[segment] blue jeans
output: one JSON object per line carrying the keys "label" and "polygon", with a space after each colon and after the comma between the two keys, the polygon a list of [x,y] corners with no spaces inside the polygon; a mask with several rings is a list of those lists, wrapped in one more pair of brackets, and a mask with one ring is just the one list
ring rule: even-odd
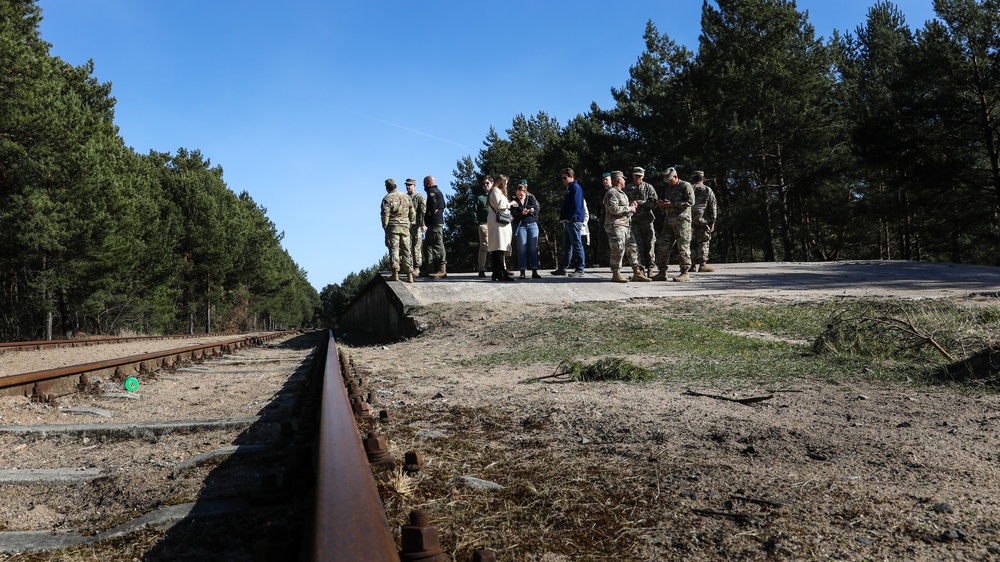
{"label": "blue jeans", "polygon": [[526,263],[530,261],[530,269],[534,270],[538,269],[538,255],[537,251],[538,243],[538,226],[536,222],[529,223],[521,222],[518,226],[515,233],[518,247],[518,255],[519,269],[523,271],[526,269]]}
{"label": "blue jeans", "polygon": [[564,248],[563,258],[560,263],[560,269],[568,269],[572,261],[574,254],[579,258],[579,265],[575,271],[584,272],[585,257],[581,234],[583,222],[564,222],[564,234],[563,238]]}

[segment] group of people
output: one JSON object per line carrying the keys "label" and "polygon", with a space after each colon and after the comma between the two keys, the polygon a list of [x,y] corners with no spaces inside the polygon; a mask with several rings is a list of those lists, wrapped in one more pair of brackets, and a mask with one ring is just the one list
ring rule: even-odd
{"label": "group of people", "polygon": [[525,279],[527,269],[532,269],[531,278],[538,278],[538,225],[539,205],[534,195],[528,193],[528,180],[520,179],[512,196],[508,192],[509,177],[501,174],[494,184],[493,176],[487,176],[482,180],[483,191],[474,202],[473,214],[478,226],[479,246],[478,263],[479,277],[485,277],[485,265],[489,255],[493,281],[512,281],[515,277],[506,268],[506,256],[512,246],[512,242],[516,240],[520,272],[519,279]]}
{"label": "group of people", "polygon": [[[632,171],[632,183],[626,187],[624,172],[615,171],[604,174],[603,224],[609,240],[612,281],[666,281],[670,254],[676,245],[681,272],[673,281],[688,281],[690,271],[710,272],[715,270],[708,263],[709,247],[717,216],[717,201],[712,189],[704,185],[704,172],[693,172],[690,183],[680,179],[675,168],[668,168],[665,174],[666,185],[659,191],[645,181],[645,169],[636,166]],[[493,281],[524,279],[529,268],[533,279],[538,279],[539,202],[528,190],[528,180],[520,179],[512,196],[508,192],[509,177],[501,175],[496,179],[486,175],[472,212],[478,228],[479,245],[478,266],[479,276],[485,278],[486,261],[489,256]],[[385,180],[387,193],[382,202],[381,215],[391,262],[391,280],[399,280],[402,272],[407,282],[413,282],[413,273],[424,266],[430,278],[447,277],[443,229],[444,198],[432,175],[423,179],[426,198],[415,191],[416,179],[406,179],[406,194],[398,193],[394,178]],[[587,223],[589,217],[582,189],[572,168],[563,168],[561,177],[566,189],[558,216],[563,228],[563,248],[556,269],[550,274],[577,277],[585,275],[584,240],[588,238]],[[505,266],[515,239],[520,274],[517,278]],[[633,273],[631,277],[621,275],[622,261],[627,254]]]}
{"label": "group of people", "polygon": [[[696,263],[698,272],[711,272],[715,269],[708,265],[709,247],[717,216],[717,201],[713,190],[704,184],[704,172],[694,171],[691,177],[694,184],[681,180],[675,168],[668,168],[665,174],[666,186],[659,192],[644,180],[645,170],[635,166],[632,173],[632,184],[626,187],[624,173],[620,171],[605,173],[603,180],[605,191],[604,204],[605,214],[604,225],[609,240],[612,281],[624,283],[630,281],[665,281],[671,252],[676,245],[681,274],[673,277],[673,281],[688,281]],[[627,251],[634,275],[627,278],[621,275],[622,260]],[[653,274],[654,263],[659,272]]]}
{"label": "group of people", "polygon": [[386,194],[381,203],[381,219],[385,235],[385,243],[389,251],[391,267],[391,280],[399,280],[400,273],[405,274],[405,281],[413,283],[414,273],[426,264],[429,278],[446,278],[446,252],[443,235],[445,200],[433,176],[426,176],[423,181],[426,197],[416,192],[416,180],[412,178],[405,179],[406,194],[397,191],[396,181],[392,178],[385,180]]}

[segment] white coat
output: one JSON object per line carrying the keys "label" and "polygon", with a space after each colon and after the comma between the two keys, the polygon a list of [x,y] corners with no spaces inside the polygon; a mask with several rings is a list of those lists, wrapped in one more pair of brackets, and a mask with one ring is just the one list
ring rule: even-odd
{"label": "white coat", "polygon": [[509,201],[498,188],[494,187],[490,191],[488,195],[488,204],[489,210],[487,219],[488,245],[487,251],[493,251],[502,250],[509,253],[512,240],[512,230],[510,224],[502,225],[497,222],[496,217],[496,210],[509,212]]}

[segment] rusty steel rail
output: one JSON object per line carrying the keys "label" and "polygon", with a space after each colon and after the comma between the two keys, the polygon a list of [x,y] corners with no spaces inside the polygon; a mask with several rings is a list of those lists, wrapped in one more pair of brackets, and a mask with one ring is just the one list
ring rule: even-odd
{"label": "rusty steel rail", "polygon": [[313,537],[313,561],[354,560],[399,562],[400,558],[384,510],[362,441],[341,373],[340,360],[331,331],[326,351],[321,408]]}
{"label": "rusty steel rail", "polygon": [[122,376],[127,372],[151,371],[158,367],[171,365],[178,360],[196,359],[217,354],[234,348],[238,349],[255,345],[259,342],[267,341],[296,331],[281,331],[252,336],[248,336],[217,342],[131,356],[33,372],[0,377],[0,394],[10,394],[11,389],[20,389],[28,396],[28,389],[35,385],[74,376],[98,372],[104,372]]}
{"label": "rusty steel rail", "polygon": [[82,339],[43,340],[27,341],[0,342],[0,354],[9,351],[26,351],[39,350],[47,348],[76,347],[84,347],[96,345],[116,343],[124,343],[137,341],[190,338],[199,337],[215,337],[228,335],[224,333],[206,333],[204,334],[182,334],[151,336],[127,336],[105,337]]}

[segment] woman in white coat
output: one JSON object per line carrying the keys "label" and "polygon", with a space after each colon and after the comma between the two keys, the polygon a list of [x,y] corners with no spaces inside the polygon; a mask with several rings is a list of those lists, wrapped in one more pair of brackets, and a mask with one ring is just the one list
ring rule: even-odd
{"label": "woman in white coat", "polygon": [[510,222],[503,224],[497,220],[497,213],[509,213],[509,203],[507,191],[508,177],[501,174],[488,194],[488,203],[489,211],[487,219],[488,243],[487,249],[490,254],[492,262],[492,281],[514,281],[515,277],[507,272],[505,261],[505,256],[510,250],[512,238],[512,230]]}

